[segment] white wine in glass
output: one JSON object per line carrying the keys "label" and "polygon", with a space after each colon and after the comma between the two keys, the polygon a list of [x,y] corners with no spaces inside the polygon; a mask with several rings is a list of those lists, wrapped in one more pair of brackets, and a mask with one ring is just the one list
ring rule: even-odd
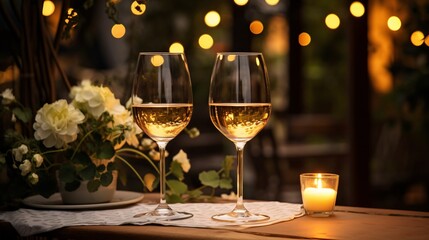
{"label": "white wine in glass", "polygon": [[218,53],[216,59],[211,78],[209,97],[209,110],[211,120],[216,128],[226,137],[235,144],[237,155],[237,202],[235,207],[231,212],[218,214],[211,217],[215,220],[233,222],[252,222],[268,220],[269,216],[250,212],[244,207],[243,174],[244,166],[243,151],[246,143],[258,134],[265,126],[271,114],[270,87],[265,64],[261,53]]}
{"label": "white wine in glass", "polygon": [[133,79],[132,100],[132,104],[133,116],[136,123],[146,134],[156,142],[159,148],[160,156],[160,163],[159,167],[160,179],[160,201],[157,207],[152,211],[135,215],[135,217],[143,217],[150,220],[176,220],[189,218],[193,216],[191,213],[174,211],[166,202],[165,153],[165,149],[169,141],[176,137],[188,124],[192,116],[193,102],[191,81],[186,59],[184,53],[170,53],[157,52],[153,53],[140,53],[138,59],[135,74]]}

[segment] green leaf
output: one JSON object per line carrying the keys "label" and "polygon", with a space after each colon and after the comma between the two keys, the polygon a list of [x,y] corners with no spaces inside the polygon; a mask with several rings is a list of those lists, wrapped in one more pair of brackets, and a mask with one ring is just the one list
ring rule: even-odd
{"label": "green leaf", "polygon": [[117,170],[117,166],[116,166],[115,162],[109,162],[107,166],[107,171],[110,171]]}
{"label": "green leaf", "polygon": [[74,181],[76,176],[75,169],[73,165],[68,163],[66,163],[62,165],[61,166],[58,173],[59,175],[58,174],[60,181],[61,181],[65,183],[70,183]]}
{"label": "green leaf", "polygon": [[101,184],[102,183],[98,180],[92,180],[88,181],[87,185],[87,189],[89,192],[93,192],[97,191]]}
{"label": "green leaf", "polygon": [[96,172],[97,173],[95,164],[92,163],[80,171],[79,170],[78,174],[83,180],[92,180],[96,176]]}
{"label": "green leaf", "polygon": [[200,190],[196,189],[194,190],[188,192],[188,193],[191,199],[192,198],[197,198],[199,197],[204,193]]}
{"label": "green leaf", "polygon": [[79,188],[79,187],[81,183],[80,181],[72,181],[74,182],[66,183],[65,186],[65,190],[68,191],[74,191]]}
{"label": "green leaf", "polygon": [[32,114],[30,109],[28,108],[24,108],[15,107],[12,111],[15,116],[20,120],[25,123],[29,122],[32,118]]}
{"label": "green leaf", "polygon": [[227,155],[224,160],[222,166],[223,164],[224,173],[225,177],[230,177],[230,173],[233,168],[234,160],[235,162],[235,157],[231,155]]}
{"label": "green leaf", "polygon": [[204,171],[199,174],[199,179],[203,185],[208,186],[215,188],[219,186],[219,179],[220,179],[219,175],[216,171],[212,170],[208,171]]}
{"label": "green leaf", "polygon": [[111,184],[113,180],[113,177],[112,172],[106,172],[102,174],[100,178],[101,184],[103,186],[107,186]]}
{"label": "green leaf", "polygon": [[92,161],[88,154],[85,152],[78,152],[72,160],[74,163],[81,164],[85,166],[93,164],[92,163]]}
{"label": "green leaf", "polygon": [[169,186],[171,191],[176,194],[182,194],[186,192],[188,188],[186,184],[177,180],[168,180],[168,186]]}
{"label": "green leaf", "polygon": [[176,161],[172,161],[170,165],[170,170],[174,176],[176,176],[179,180],[183,180],[184,178],[184,174],[180,163]]}
{"label": "green leaf", "polygon": [[232,187],[232,179],[230,178],[223,178],[220,181],[220,185],[218,186],[222,189],[232,189],[233,185]]}
{"label": "green leaf", "polygon": [[109,141],[105,141],[99,146],[96,153],[96,157],[100,159],[109,159],[113,157],[115,153],[114,147],[113,146]]}
{"label": "green leaf", "polygon": [[167,202],[170,203],[182,203],[184,202],[182,198],[181,199],[180,195],[176,194],[167,194],[166,197]]}

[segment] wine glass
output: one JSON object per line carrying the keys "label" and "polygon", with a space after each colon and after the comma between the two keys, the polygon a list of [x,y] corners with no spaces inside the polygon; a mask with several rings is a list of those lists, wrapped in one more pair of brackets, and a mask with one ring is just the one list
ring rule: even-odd
{"label": "wine glass", "polygon": [[209,97],[209,109],[211,121],[218,130],[226,137],[235,144],[237,156],[237,200],[235,208],[231,212],[214,215],[212,219],[220,221],[237,222],[252,222],[268,220],[269,216],[261,214],[250,213],[244,206],[243,197],[243,150],[246,143],[254,137],[264,128],[271,114],[270,91],[269,81],[262,53],[218,53],[215,62],[211,78]]}
{"label": "wine glass", "polygon": [[192,90],[190,76],[186,59],[184,53],[175,53],[153,52],[151,53],[139,53],[135,74],[133,79],[132,100],[132,108],[134,120],[141,129],[151,138],[156,142],[159,148],[160,156],[159,172],[160,176],[160,201],[157,207],[152,211],[145,213],[138,214],[134,217],[143,217],[151,219],[173,220],[189,218],[194,216],[190,213],[173,211],[166,201],[165,154],[166,147],[169,141],[176,137],[187,125],[191,118],[193,108],[193,104]]}

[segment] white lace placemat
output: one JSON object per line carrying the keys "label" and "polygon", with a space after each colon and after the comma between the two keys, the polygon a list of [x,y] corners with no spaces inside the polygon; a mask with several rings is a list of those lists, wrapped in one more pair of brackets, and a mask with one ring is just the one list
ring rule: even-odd
{"label": "white lace placemat", "polygon": [[[125,208],[105,210],[82,211],[35,210],[22,208],[15,211],[5,212],[0,212],[0,220],[10,222],[21,236],[28,236],[57,229],[68,226],[91,225],[122,225],[127,224],[142,225],[154,223],[164,225],[187,227],[210,228],[227,228],[231,226],[237,227],[237,224],[221,222],[212,220],[211,216],[215,214],[229,212],[234,208],[235,204],[231,203],[201,203],[169,204],[175,211],[183,211],[192,213],[194,216],[188,219],[171,221],[162,221],[160,220],[153,222],[148,221],[143,218],[134,218],[133,216],[139,213],[146,212],[154,209],[156,205],[140,203]],[[268,225],[279,222],[291,220],[304,214],[301,204],[295,204],[279,202],[246,202],[245,205],[250,212],[264,214],[270,216],[270,220],[258,223],[240,224],[239,227],[252,227]]]}

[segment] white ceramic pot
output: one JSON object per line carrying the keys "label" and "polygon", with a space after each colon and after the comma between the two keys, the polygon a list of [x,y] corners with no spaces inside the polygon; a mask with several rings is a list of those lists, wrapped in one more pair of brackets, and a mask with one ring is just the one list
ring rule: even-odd
{"label": "white ceramic pot", "polygon": [[[98,190],[94,192],[88,192],[87,185],[88,181],[82,181],[78,189],[74,191],[68,191],[64,189],[66,183],[59,181],[59,191],[61,195],[62,200],[64,204],[92,204],[108,202],[112,200],[117,187],[117,183],[118,173],[117,171],[112,171],[113,179],[111,184],[107,186],[100,186]],[[95,160],[100,162],[95,165],[101,164],[105,164],[107,167],[107,163],[112,160]]]}

